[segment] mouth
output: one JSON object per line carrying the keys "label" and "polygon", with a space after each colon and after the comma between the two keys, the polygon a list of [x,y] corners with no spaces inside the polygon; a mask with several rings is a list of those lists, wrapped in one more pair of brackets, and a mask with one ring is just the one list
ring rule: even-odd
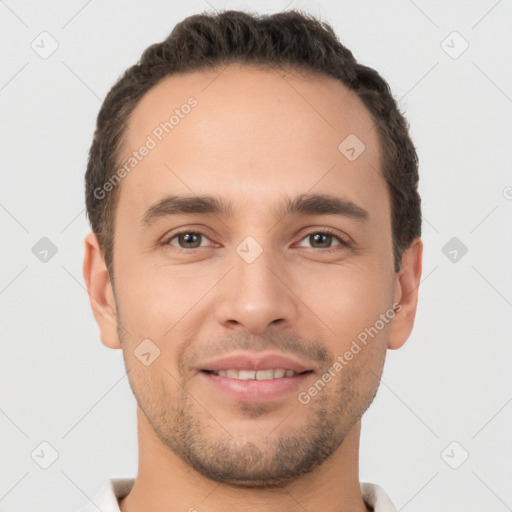
{"label": "mouth", "polygon": [[240,380],[256,380],[263,381],[261,380],[281,379],[287,377],[293,377],[305,373],[311,372],[313,370],[308,370],[298,373],[293,370],[279,369],[246,370],[245,370],[234,369],[220,370],[202,370],[213,375]]}
{"label": "mouth", "polygon": [[274,400],[296,391],[314,370],[291,358],[275,354],[254,354],[238,353],[204,364],[199,373],[212,388],[223,396],[239,401],[260,402]]}

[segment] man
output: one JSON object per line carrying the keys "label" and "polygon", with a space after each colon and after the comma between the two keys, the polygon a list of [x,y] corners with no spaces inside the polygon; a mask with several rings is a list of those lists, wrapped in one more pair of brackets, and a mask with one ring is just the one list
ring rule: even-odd
{"label": "man", "polygon": [[139,471],[136,479],[109,479],[89,510],[133,512],[254,510],[261,511],[385,512],[396,510],[382,488],[358,480],[358,454],[361,418],[376,394],[387,349],[397,349],[407,340],[414,323],[422,260],[421,220],[416,153],[404,119],[379,73],[356,62],[328,25],[295,10],[264,17],[229,11],[214,15],[194,15],[179,23],[164,42],[150,46],[109,92],[99,114],[86,175],[87,207],[93,230],[85,239],[84,275],[103,345],[122,350],[130,384],[138,404]]}

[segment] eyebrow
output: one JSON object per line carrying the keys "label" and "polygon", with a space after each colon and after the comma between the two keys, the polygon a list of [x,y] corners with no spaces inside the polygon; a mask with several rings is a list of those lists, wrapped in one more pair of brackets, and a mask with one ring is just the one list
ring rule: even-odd
{"label": "eyebrow", "polygon": [[[326,194],[302,194],[293,199],[286,197],[283,204],[274,212],[276,218],[282,218],[293,215],[336,215],[349,218],[358,221],[367,221],[369,217],[368,211],[349,200]],[[147,227],[162,218],[174,215],[191,214],[195,215],[206,214],[218,215],[226,218],[233,217],[235,213],[232,203],[214,196],[181,196],[173,195],[166,197],[149,207],[142,218],[142,224]]]}

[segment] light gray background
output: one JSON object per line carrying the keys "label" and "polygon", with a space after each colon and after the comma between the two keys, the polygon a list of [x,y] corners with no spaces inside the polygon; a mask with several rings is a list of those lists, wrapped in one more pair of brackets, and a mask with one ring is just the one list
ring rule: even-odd
{"label": "light gray background", "polygon": [[[424,217],[424,272],[415,331],[402,349],[389,353],[379,393],[363,421],[360,480],[381,484],[401,511],[504,511],[512,508],[512,374],[511,369],[512,257],[512,170],[510,152],[512,133],[512,1],[352,1],[198,2],[159,1],[133,2],[86,0],[39,2],[0,1],[1,76],[0,80],[1,152],[0,218],[3,242],[0,257],[1,358],[0,365],[0,511],[72,511],[89,502],[106,478],[135,476],[137,466],[135,404],[125,374],[121,351],[106,349],[99,340],[82,277],[83,239],[89,228],[84,211],[83,177],[97,113],[104,97],[124,69],[136,62],[145,47],[164,38],[182,17],[205,10],[237,8],[270,12],[299,7],[328,21],[359,60],[378,69],[389,82],[411,125],[411,132],[419,153]],[[43,263],[31,251],[42,237],[48,237],[58,248],[57,254]],[[441,250],[455,236],[469,249],[454,263]],[[59,48],[45,60],[31,48],[32,41],[48,49],[51,41],[40,42],[44,30],[58,42]],[[37,465],[52,455],[44,440],[58,452],[58,459],[46,470]],[[467,450],[469,457],[457,470],[447,464],[459,464]],[[455,59],[466,40],[469,48]]]}

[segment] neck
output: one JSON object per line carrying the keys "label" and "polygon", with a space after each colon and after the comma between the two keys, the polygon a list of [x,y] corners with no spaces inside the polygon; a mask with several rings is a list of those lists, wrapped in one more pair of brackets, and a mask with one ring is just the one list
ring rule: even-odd
{"label": "neck", "polygon": [[184,462],[160,442],[141,410],[137,408],[139,456],[139,468],[137,477],[130,493],[120,501],[121,512],[141,512],[148,509],[154,512],[218,512],[229,510],[303,512],[305,510],[321,510],[325,512],[369,512],[362,499],[358,475],[358,458],[360,431],[360,422],[356,423],[334,454],[319,467],[288,485],[276,488],[261,488],[255,489],[235,487],[210,480],[204,477]]}

